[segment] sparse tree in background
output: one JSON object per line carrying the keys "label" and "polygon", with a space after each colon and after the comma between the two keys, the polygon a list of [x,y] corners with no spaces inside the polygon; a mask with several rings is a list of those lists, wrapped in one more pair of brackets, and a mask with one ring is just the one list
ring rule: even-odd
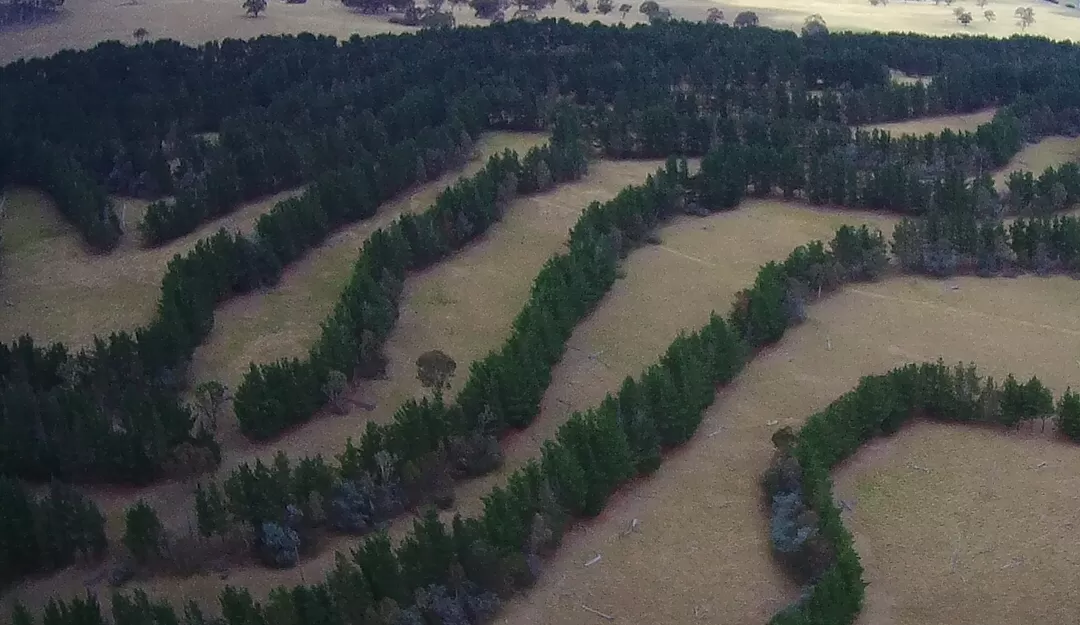
{"label": "sparse tree in background", "polygon": [[456,361],[440,350],[431,350],[421,355],[416,361],[417,369],[417,378],[425,388],[433,389],[436,393],[440,393],[443,389],[447,387],[456,370]]}
{"label": "sparse tree in background", "polygon": [[975,0],[976,5],[980,8],[984,8],[988,3],[988,0]]}
{"label": "sparse tree in background", "polygon": [[655,12],[647,16],[648,17],[650,24],[662,24],[671,20],[671,13],[669,9],[665,7],[661,7]]}
{"label": "sparse tree in background", "polygon": [[160,552],[163,536],[163,527],[154,509],[144,501],[141,500],[128,509],[125,515],[125,529],[123,542],[137,562],[144,563]]}
{"label": "sparse tree in background", "polygon": [[244,0],[243,7],[246,13],[251,17],[258,17],[258,15],[266,10],[267,6],[267,0]]}
{"label": "sparse tree in background", "polygon": [[658,3],[654,0],[647,0],[639,6],[639,12],[648,17],[652,16],[654,14],[659,11],[660,7]]}
{"label": "sparse tree in background", "polygon": [[802,37],[818,37],[828,35],[828,29],[823,18],[820,14],[814,14],[807,17],[804,21],[801,31]]}
{"label": "sparse tree in background", "polygon": [[146,40],[149,34],[147,29],[141,27],[133,30],[133,37],[137,43],[141,43]]}
{"label": "sparse tree in background", "polygon": [[757,26],[759,25],[759,19],[756,13],[752,11],[745,11],[738,14],[734,20],[733,25],[740,28],[744,27]]}
{"label": "sparse tree in background", "polygon": [[1014,15],[1017,19],[1017,23],[1025,30],[1035,22],[1035,16],[1033,8],[1029,7],[1019,7],[1014,11]]}
{"label": "sparse tree in background", "polygon": [[614,10],[614,5],[613,0],[598,0],[596,4],[596,8],[597,12],[601,14],[606,15],[610,13]]}
{"label": "sparse tree in background", "polygon": [[986,10],[984,13],[984,17],[988,22],[992,22],[996,20],[996,13],[992,10]]}
{"label": "sparse tree in background", "polygon": [[620,5],[619,10],[621,14],[621,19],[625,19],[627,15],[632,9],[632,4],[625,3]]}
{"label": "sparse tree in background", "polygon": [[956,7],[954,10],[954,14],[958,22],[964,26],[968,26],[972,21],[972,14],[962,7]]}
{"label": "sparse tree in background", "polygon": [[587,0],[577,0],[571,3],[574,11],[580,14],[586,14],[590,12],[590,8]]}
{"label": "sparse tree in background", "polygon": [[706,22],[710,24],[718,24],[724,22],[724,14],[722,10],[716,7],[713,7],[709,9],[708,8]]}

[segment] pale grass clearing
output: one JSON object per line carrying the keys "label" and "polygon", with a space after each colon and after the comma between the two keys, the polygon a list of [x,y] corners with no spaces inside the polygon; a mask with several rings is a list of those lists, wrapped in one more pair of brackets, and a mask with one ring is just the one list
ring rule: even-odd
{"label": "pale grass clearing", "polygon": [[[358,437],[367,421],[388,421],[403,400],[420,395],[422,390],[415,378],[415,358],[425,351],[439,347],[458,360],[457,386],[466,378],[470,363],[498,347],[508,335],[513,318],[526,302],[533,280],[546,259],[563,248],[570,228],[590,202],[608,200],[629,184],[639,183],[663,163],[659,161],[603,161],[590,164],[590,173],[584,180],[560,186],[550,193],[514,200],[504,216],[483,238],[433,268],[407,277],[400,317],[385,350],[389,358],[388,379],[361,383],[355,392],[356,398],[376,405],[371,413],[358,409],[343,417],[323,415],[266,446],[241,442],[238,435],[226,438],[220,478],[242,461],[268,460],[280,449],[294,458],[318,454],[330,458],[344,448],[347,437]],[[186,578],[156,578],[127,585],[179,603],[191,597],[212,606],[226,584],[248,587],[256,597],[265,597],[273,587],[321,580],[334,561],[334,551],[347,552],[356,539],[330,536],[319,553],[290,570],[271,570],[258,565],[235,564],[225,580],[216,574]],[[118,538],[120,516],[126,507],[141,497],[153,505],[169,528],[183,532],[194,526],[192,493],[195,484],[164,483],[145,490],[93,489],[95,499],[112,520],[113,540]],[[91,568],[70,568],[48,578],[25,583],[14,590],[10,598],[38,606],[50,596],[73,596],[88,588],[107,594],[108,588],[102,575],[109,564]],[[397,532],[412,522],[405,518],[394,525]]]}
{"label": "pale grass clearing", "polygon": [[1024,146],[1020,152],[1004,167],[994,175],[995,186],[1001,191],[1006,189],[1006,181],[1010,173],[1016,171],[1030,171],[1036,178],[1044,172],[1048,167],[1058,167],[1063,164],[1080,160],[1080,137],[1052,136]]}
{"label": "pale grass clearing", "polygon": [[[1080,321],[1071,313],[1080,302],[1080,285],[1068,278],[956,279],[945,282],[903,276],[875,284],[852,286],[809,307],[810,319],[755,359],[708,411],[695,439],[667,459],[656,475],[618,492],[600,518],[571,531],[535,590],[506,609],[502,623],[581,623],[587,617],[580,605],[586,604],[628,623],[689,623],[700,619],[723,625],[762,623],[799,595],[770,557],[767,510],[762,506],[759,479],[772,457],[771,435],[779,426],[796,425],[854,386],[862,375],[881,373],[904,363],[938,359],[973,361],[1000,381],[1009,371],[1025,377],[1034,374],[1058,391],[1080,377]],[[918,615],[902,623],[968,623],[1067,622],[1049,617],[1061,606],[1072,610],[1077,598],[1065,596],[1065,581],[1049,583],[1050,576],[1068,581],[1068,571],[1050,564],[1080,557],[1075,541],[1051,544],[1037,537],[1055,533],[1065,520],[1048,507],[1046,517],[1023,516],[1027,538],[1007,547],[1017,536],[1007,533],[984,540],[999,545],[992,561],[1003,564],[1037,544],[1044,549],[1021,570],[1037,580],[1010,586],[1021,571],[999,571],[992,581],[972,575],[962,587],[958,576],[936,575],[933,570],[947,571],[954,544],[928,562],[926,552],[913,546],[923,537],[955,540],[955,528],[924,511],[899,504],[889,528],[908,524],[903,541],[886,538],[872,545],[867,625],[893,623],[873,611],[875,605],[893,606],[895,614]],[[1027,462],[1006,461],[1000,471],[1015,469],[1017,478],[1034,476],[1033,465],[1047,459],[1050,471],[1068,473],[1042,446]],[[1018,482],[993,490],[1003,498],[1022,489]],[[880,515],[854,527],[860,546],[869,543],[859,529],[881,519]],[[936,594],[928,597],[914,570],[936,586]],[[635,517],[640,520],[640,531],[619,537]],[[992,450],[973,464],[999,462]],[[599,553],[603,560],[587,569],[581,565]],[[907,569],[896,565],[896,558],[911,558]],[[1047,589],[1032,595],[1035,585],[1044,581]],[[1048,617],[1017,620],[1019,613]],[[927,613],[943,615],[938,622],[925,619]],[[1065,550],[1063,556],[1050,556],[1052,548]],[[942,611],[921,611],[928,606],[941,606]],[[1001,520],[983,526],[990,532]],[[1045,574],[1035,565],[1047,562]],[[861,507],[856,495],[855,518]],[[967,594],[977,584],[981,592]]]}
{"label": "pale grass clearing", "polygon": [[995,429],[918,422],[887,439],[878,439],[862,449],[838,471],[836,497],[855,502],[852,511],[844,514],[846,524],[853,532],[868,584],[866,608],[857,622],[861,625],[1012,625],[1016,623],[1072,623],[1080,612],[1080,598],[1075,591],[1075,568],[1080,551],[1075,542],[1076,494],[1080,488],[1080,452],[1075,445],[1039,432],[1008,433]]}
{"label": "pale grass clearing", "polygon": [[[872,31],[914,33],[935,36],[966,35],[1005,38],[1021,34],[1045,37],[1056,40],[1077,40],[1080,36],[1080,10],[1043,2],[1034,3],[990,1],[985,7],[979,7],[973,2],[936,3],[929,1],[891,1],[886,5],[872,6],[868,0],[812,0],[795,5],[777,0],[736,0],[716,3],[724,12],[730,22],[740,11],[756,11],[763,26],[780,29],[799,30],[807,16],[814,14],[822,16],[831,31],[867,32]],[[1024,31],[1017,23],[1013,13],[1018,6],[1033,6],[1035,11],[1036,22]],[[673,13],[689,19],[704,19],[692,8],[671,4]],[[969,26],[961,25],[952,11],[960,6],[971,12],[974,19]],[[993,10],[997,19],[991,23],[983,17],[986,10]]]}
{"label": "pale grass clearing", "polygon": [[987,109],[978,112],[917,118],[905,121],[869,124],[860,127],[865,130],[879,130],[886,131],[897,137],[903,134],[912,134],[920,136],[930,133],[938,134],[947,129],[958,132],[963,131],[974,132],[980,125],[991,122],[996,111],[995,109]]}
{"label": "pale grass clearing", "polygon": [[300,192],[294,189],[239,206],[235,211],[161,247],[151,249],[141,246],[136,228],[147,205],[145,201],[114,197],[117,211],[123,218],[125,234],[118,248],[109,254],[94,254],[84,244],[80,235],[57,210],[52,199],[37,190],[12,186],[6,190],[7,202],[0,228],[0,290],[5,306],[0,317],[0,339],[7,342],[28,333],[41,343],[61,341],[74,348],[89,345],[95,335],[104,336],[116,331],[132,330],[151,321],[160,296],[160,282],[168,263],[175,255],[187,252],[199,241],[221,229],[246,231],[252,228],[257,218],[279,201]]}

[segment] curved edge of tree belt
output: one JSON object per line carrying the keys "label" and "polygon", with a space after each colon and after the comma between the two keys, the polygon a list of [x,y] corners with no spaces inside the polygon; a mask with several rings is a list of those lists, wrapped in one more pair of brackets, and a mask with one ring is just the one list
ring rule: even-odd
{"label": "curved edge of tree belt", "polygon": [[815,623],[852,624],[862,608],[865,592],[861,565],[850,533],[843,525],[840,508],[833,498],[830,471],[873,438],[891,436],[917,415],[941,422],[997,425],[1016,429],[1026,422],[1054,418],[1062,435],[1080,444],[1080,394],[1067,390],[1055,404],[1052,394],[1034,377],[1022,384],[1010,374],[1000,387],[990,378],[981,378],[973,365],[948,367],[940,359],[937,363],[908,364],[881,375],[863,376],[853,390],[843,394],[822,411],[811,415],[796,432],[788,426],[777,431],[772,439],[777,449],[771,465],[762,480],[764,497],[771,508],[770,529],[773,553],[793,578],[809,586],[800,599],[772,618],[770,625],[795,625]]}

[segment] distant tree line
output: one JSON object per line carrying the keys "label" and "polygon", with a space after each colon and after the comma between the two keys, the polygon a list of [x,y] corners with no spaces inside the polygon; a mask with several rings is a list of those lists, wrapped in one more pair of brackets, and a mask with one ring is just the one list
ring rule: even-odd
{"label": "distant tree line", "polygon": [[1023,384],[1010,375],[1001,383],[978,375],[973,365],[949,367],[940,362],[899,367],[883,375],[863,377],[855,389],[838,398],[823,411],[811,416],[797,432],[785,427],[773,436],[778,452],[763,479],[764,494],[772,509],[770,527],[774,553],[800,581],[811,583],[801,598],[770,620],[771,625],[798,625],[816,623],[853,624],[862,606],[865,593],[861,566],[849,531],[843,527],[840,510],[833,497],[830,471],[870,439],[893,434],[917,414],[944,422],[993,424],[1013,428],[1037,421],[1055,420],[1061,433],[1080,443],[1080,396],[1068,389],[1055,404],[1052,394],[1034,377]]}
{"label": "distant tree line", "polygon": [[[587,107],[614,105],[616,121],[646,125],[649,136],[663,136],[664,108],[748,109],[849,123],[901,119],[917,114],[963,111],[998,104],[1072,80],[1077,53],[1065,45],[1032,39],[1015,42],[909,36],[851,35],[799,38],[792,33],[724,28],[705,24],[672,23],[657,29],[591,29],[565,22],[516,20],[486,32],[439,29],[404,38],[352,38],[341,46],[332,38],[309,35],[221,41],[190,48],[165,39],[134,48],[106,42],[89,51],[14,62],[0,70],[0,162],[8,178],[45,187],[94,248],[107,251],[118,243],[121,226],[106,192],[153,197],[175,195],[175,200],[154,204],[141,228],[152,243],[168,240],[234,208],[238,202],[314,179],[322,170],[351,167],[367,153],[376,159],[382,146],[410,138],[444,118],[461,117],[479,102],[483,128],[536,129],[552,99],[565,98]],[[886,68],[936,77],[930,85],[892,86]]]}

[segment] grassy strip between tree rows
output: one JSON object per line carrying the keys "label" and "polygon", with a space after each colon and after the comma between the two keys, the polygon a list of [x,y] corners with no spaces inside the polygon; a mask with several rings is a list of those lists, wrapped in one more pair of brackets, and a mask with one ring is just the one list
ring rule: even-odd
{"label": "grassy strip between tree rows", "polygon": [[1060,432],[1075,442],[1080,442],[1080,395],[1067,389],[1055,406],[1053,395],[1035,378],[1020,384],[1011,374],[999,387],[992,378],[980,378],[973,365],[950,368],[941,363],[908,364],[881,375],[864,376],[856,387],[810,418],[796,433],[785,427],[772,437],[779,450],[762,484],[772,508],[771,531],[774,551],[794,576],[812,584],[798,601],[772,619],[772,625],[832,624],[841,625],[853,623],[861,610],[865,593],[861,567],[851,535],[842,524],[841,511],[833,499],[830,471],[872,438],[892,435],[916,415],[943,422],[994,424],[1016,429],[1025,422],[1054,418]]}

